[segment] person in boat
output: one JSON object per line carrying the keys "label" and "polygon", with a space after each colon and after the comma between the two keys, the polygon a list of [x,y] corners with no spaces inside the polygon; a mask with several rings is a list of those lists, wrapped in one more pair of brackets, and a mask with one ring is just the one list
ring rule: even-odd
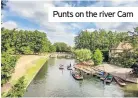
{"label": "person in boat", "polygon": [[71,64],[70,62],[70,66],[71,68]]}

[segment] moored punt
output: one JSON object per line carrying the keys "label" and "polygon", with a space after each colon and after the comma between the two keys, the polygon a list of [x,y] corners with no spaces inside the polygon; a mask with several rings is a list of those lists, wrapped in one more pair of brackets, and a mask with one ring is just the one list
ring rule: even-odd
{"label": "moored punt", "polygon": [[68,71],[69,70],[72,70],[71,65],[71,64],[67,66]]}
{"label": "moored punt", "polygon": [[99,71],[94,74],[99,78],[102,78],[104,76],[104,72],[103,71]]}
{"label": "moored punt", "polygon": [[101,80],[105,80],[108,75],[109,74],[104,72],[104,76],[103,74],[100,78]]}
{"label": "moored punt", "polygon": [[104,81],[107,83],[111,83],[113,80],[113,76],[110,74],[108,74]]}
{"label": "moored punt", "polygon": [[115,81],[121,86],[126,86],[126,84],[121,78],[114,76]]}
{"label": "moored punt", "polygon": [[83,76],[78,74],[79,73],[72,72],[72,76],[77,80],[83,80]]}
{"label": "moored punt", "polygon": [[64,69],[64,65],[60,65],[59,69]]}
{"label": "moored punt", "polygon": [[71,67],[67,67],[68,70],[72,70],[72,68]]}

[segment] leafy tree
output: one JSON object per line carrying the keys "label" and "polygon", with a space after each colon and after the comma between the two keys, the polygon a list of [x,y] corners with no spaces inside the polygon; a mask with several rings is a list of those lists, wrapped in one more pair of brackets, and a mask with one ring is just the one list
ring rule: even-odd
{"label": "leafy tree", "polygon": [[2,82],[1,80],[1,85],[5,84],[11,77],[12,72],[13,74],[14,69],[17,59],[18,58],[14,56],[10,56],[10,55],[6,53],[2,53],[2,57],[1,70],[1,78]]}
{"label": "leafy tree", "polygon": [[49,51],[49,48],[51,44],[49,40],[47,38],[46,33],[35,30],[36,31],[30,31],[24,30],[26,31],[20,30],[18,31],[14,29],[12,30],[10,30],[2,28],[1,31],[2,29],[2,35],[1,33],[2,41],[2,47],[1,45],[2,52],[6,52],[10,54],[34,54],[38,53],[47,52]]}
{"label": "leafy tree", "polygon": [[1,9],[4,9],[5,5],[6,7],[7,0],[1,0]]}
{"label": "leafy tree", "polygon": [[56,47],[54,45],[50,45],[49,50],[49,52],[56,52]]}
{"label": "leafy tree", "polygon": [[55,43],[54,44],[55,48],[56,46],[56,52],[71,52],[71,47],[66,44],[67,43],[61,42],[57,42]]}
{"label": "leafy tree", "polygon": [[91,51],[87,49],[76,49],[74,52],[76,59],[80,60],[78,61],[83,61],[90,60],[92,55]]}
{"label": "leafy tree", "polygon": [[96,49],[93,55],[93,59],[96,66],[97,65],[101,64],[103,60],[103,56],[102,52],[98,49]]}
{"label": "leafy tree", "polygon": [[134,31],[130,31],[128,32],[130,36],[129,41],[131,44],[132,42],[133,47],[138,48],[138,27],[134,28]]}

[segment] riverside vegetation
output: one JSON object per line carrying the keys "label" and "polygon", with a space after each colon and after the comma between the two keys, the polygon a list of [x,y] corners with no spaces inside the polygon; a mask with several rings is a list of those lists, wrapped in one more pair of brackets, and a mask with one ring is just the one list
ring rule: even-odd
{"label": "riverside vegetation", "polygon": [[[112,61],[114,62],[111,62],[119,66],[125,67],[129,67],[137,61],[138,61],[138,27],[134,28],[134,31],[125,32],[121,32],[105,31],[104,29],[98,30],[92,31],[94,32],[84,31],[80,32],[75,38],[75,49],[88,49],[87,51],[91,50],[91,57],[94,61],[96,57],[98,60],[98,57],[96,56],[95,55],[95,51],[97,51],[97,52],[101,51],[103,55],[103,57],[102,58],[101,53],[97,53],[96,54],[99,54],[101,61],[102,61],[103,58],[103,61],[109,62]],[[109,50],[114,47],[118,45],[121,42],[125,42],[130,43],[133,47],[133,51],[128,50],[126,51],[121,52],[123,53],[118,53],[119,57],[115,58],[109,58]],[[90,59],[90,53],[88,54],[87,54]],[[93,54],[95,57],[94,58],[93,59]],[[83,53],[83,54],[87,55],[84,53]],[[84,59],[83,59],[84,61],[86,60]],[[98,51],[97,50],[98,48]]]}

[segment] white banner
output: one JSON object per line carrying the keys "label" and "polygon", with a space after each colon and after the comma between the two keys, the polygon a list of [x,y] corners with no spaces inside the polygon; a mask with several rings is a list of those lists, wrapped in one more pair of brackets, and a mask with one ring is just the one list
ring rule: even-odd
{"label": "white banner", "polygon": [[51,22],[138,22],[138,7],[49,7],[48,10],[48,21]]}

